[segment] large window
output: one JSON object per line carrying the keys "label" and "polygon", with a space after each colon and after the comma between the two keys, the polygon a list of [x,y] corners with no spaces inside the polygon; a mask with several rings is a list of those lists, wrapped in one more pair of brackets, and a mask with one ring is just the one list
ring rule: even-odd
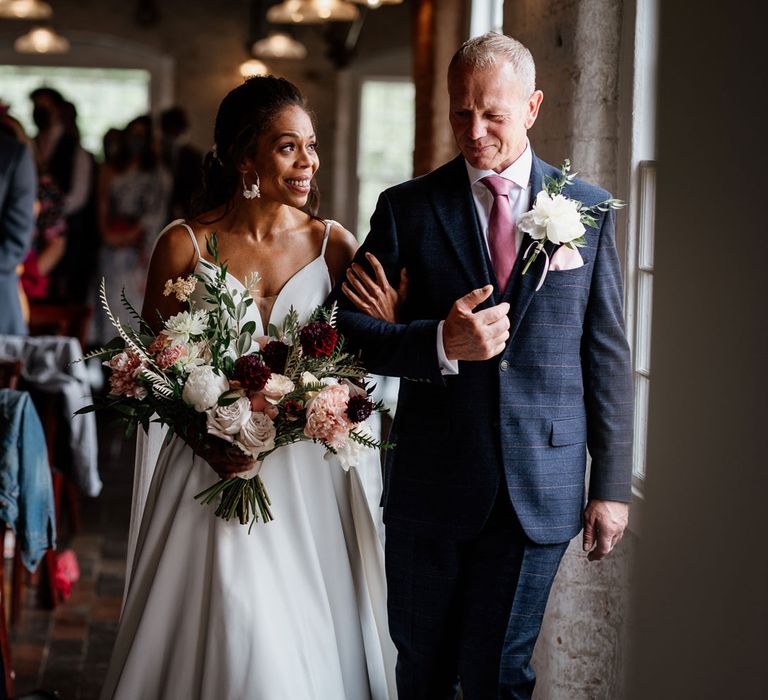
{"label": "large window", "polygon": [[377,79],[364,80],[361,87],[359,121],[359,138],[357,152],[358,203],[357,212],[357,234],[361,241],[368,231],[370,217],[373,212],[379,195],[386,188],[410,179],[412,175],[414,139],[414,86],[409,80]]}
{"label": "large window", "polygon": [[23,66],[2,65],[0,69],[0,97],[10,105],[12,115],[19,119],[30,137],[37,133],[31,117],[32,109],[29,95],[35,88],[43,86],[55,88],[67,99],[73,102],[78,112],[78,120],[83,146],[92,153],[101,154],[103,134],[111,127],[123,128],[132,118],[149,112],[150,102],[149,93],[150,75],[146,70],[134,69]]}
{"label": "large window", "polygon": [[470,25],[470,37],[479,36],[489,31],[503,33],[503,0],[472,0],[471,6]]}
{"label": "large window", "polygon": [[627,187],[629,197],[626,257],[626,302],[627,330],[633,357],[635,408],[633,471],[634,492],[641,496],[646,470],[646,451],[649,395],[652,387],[651,339],[654,257],[654,241],[656,158],[655,133],[658,0],[638,0],[634,28],[631,76],[631,104],[624,104],[624,111],[632,115],[629,131],[626,135],[629,144],[627,166],[629,173]]}

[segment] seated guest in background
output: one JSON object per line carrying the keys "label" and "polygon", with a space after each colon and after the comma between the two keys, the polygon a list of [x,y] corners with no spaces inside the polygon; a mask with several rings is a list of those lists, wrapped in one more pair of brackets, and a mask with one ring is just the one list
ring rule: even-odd
{"label": "seated guest in background", "polygon": [[169,215],[171,219],[183,218],[191,218],[193,197],[198,194],[202,186],[202,153],[188,142],[188,120],[184,109],[177,106],[164,111],[160,116],[161,135],[160,150],[163,163],[171,174],[173,183],[169,206]]}
{"label": "seated guest in background", "polygon": [[45,86],[32,91],[30,98],[33,103],[33,119],[38,130],[34,143],[38,168],[41,175],[48,174],[64,198],[63,209],[69,232],[64,256],[51,275],[52,292],[59,300],[80,303],[85,302],[88,289],[88,272],[93,266],[93,260],[88,254],[94,248],[93,197],[93,160],[91,155],[82,148],[76,122],[76,111],[74,105],[66,101],[57,90]]}
{"label": "seated guest in background", "polygon": [[[170,176],[160,162],[155,150],[151,117],[142,116],[130,121],[121,138],[114,134],[110,135],[108,161],[101,167],[97,205],[97,216],[101,242],[98,258],[97,284],[105,277],[108,298],[118,301],[123,287],[128,298],[138,309],[142,305],[147,266],[157,232],[161,230],[166,222],[168,198],[171,190]],[[102,344],[114,335],[114,330],[94,298],[95,312],[90,341]]]}
{"label": "seated guest in background", "polygon": [[5,110],[0,106],[0,185],[0,334],[26,334],[26,328],[23,317],[17,268],[21,264],[30,248],[34,229],[37,177],[31,148],[19,136],[17,126],[10,121]]}

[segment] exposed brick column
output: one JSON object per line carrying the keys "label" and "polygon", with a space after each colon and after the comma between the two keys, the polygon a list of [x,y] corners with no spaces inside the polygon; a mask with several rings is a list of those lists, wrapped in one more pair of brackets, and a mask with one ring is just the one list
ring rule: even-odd
{"label": "exposed brick column", "polygon": [[448,98],[446,84],[447,67],[454,52],[467,37],[469,0],[415,0],[414,5],[413,35],[414,59],[414,81],[416,89],[416,115],[414,161],[414,175],[424,174],[450,159],[457,151],[448,120]]}

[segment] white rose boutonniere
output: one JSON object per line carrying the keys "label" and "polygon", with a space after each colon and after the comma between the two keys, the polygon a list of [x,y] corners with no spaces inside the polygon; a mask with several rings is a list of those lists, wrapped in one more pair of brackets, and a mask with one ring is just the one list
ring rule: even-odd
{"label": "white rose boutonniere", "polygon": [[548,241],[556,246],[564,245],[573,249],[586,245],[586,226],[597,227],[596,214],[625,207],[624,201],[612,198],[588,207],[579,202],[564,195],[563,190],[573,183],[577,173],[570,173],[571,163],[566,158],[561,167],[559,177],[545,176],[542,185],[542,190],[537,196],[533,208],[521,216],[517,226],[523,231],[529,234],[534,241],[525,252],[523,259],[527,261],[521,274],[525,274],[541,252],[545,254],[545,266],[536,289],[537,292],[543,284],[549,269],[550,258],[544,246]]}

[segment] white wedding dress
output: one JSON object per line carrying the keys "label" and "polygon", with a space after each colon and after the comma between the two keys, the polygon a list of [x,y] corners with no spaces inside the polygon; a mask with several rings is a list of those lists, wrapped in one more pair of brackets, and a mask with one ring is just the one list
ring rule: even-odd
{"label": "white wedding dress", "polygon": [[[345,472],[336,460],[325,461],[323,447],[307,441],[281,448],[266,459],[260,473],[272,501],[273,523],[256,523],[249,535],[247,526],[214,517],[213,506],[203,506],[192,497],[216,481],[216,473],[178,438],[163,446],[164,431],[157,427],[139,439],[129,542],[128,575],[123,611],[102,698],[127,700],[390,700],[396,697],[394,677],[395,652],[387,630],[383,553],[378,528],[377,496],[362,485],[381,491],[377,452],[367,464]],[[331,284],[324,256],[330,225],[328,221],[321,254],[291,277],[276,297],[269,318],[280,323],[292,305],[303,319],[328,296]],[[256,336],[265,334],[256,303],[249,308],[249,318],[257,324]],[[232,285],[243,287],[233,276]]]}

